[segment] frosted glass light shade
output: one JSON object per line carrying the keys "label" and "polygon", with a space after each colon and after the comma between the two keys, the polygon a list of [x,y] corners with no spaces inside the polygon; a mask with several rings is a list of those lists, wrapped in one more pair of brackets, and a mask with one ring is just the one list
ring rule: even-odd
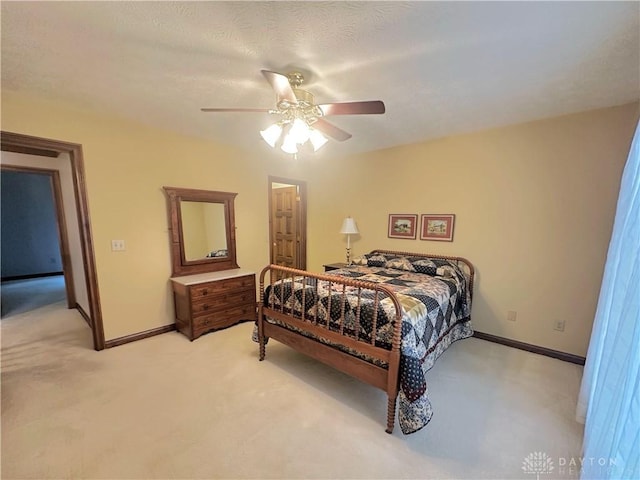
{"label": "frosted glass light shade", "polygon": [[314,151],[319,150],[328,140],[321,132],[312,128],[303,120],[297,118],[292,122],[286,122],[283,127],[283,123],[275,123],[264,130],[260,131],[262,138],[273,148],[275,148],[280,139],[284,137],[281,147],[283,151],[290,154],[294,154],[298,153],[298,145],[304,144],[308,141],[312,144]]}
{"label": "frosted glass light shade", "polygon": [[290,131],[288,135],[298,144],[304,144],[309,138],[310,132],[307,123],[299,119],[295,119],[291,127]]}
{"label": "frosted glass light shade", "polygon": [[319,150],[328,140],[322,133],[314,129],[310,129],[309,139],[312,144],[315,151]]}
{"label": "frosted glass light shade", "polygon": [[359,232],[356,224],[354,219],[352,217],[348,217],[344,219],[342,226],[339,233],[344,234],[358,234]]}
{"label": "frosted glass light shade", "polygon": [[285,138],[281,147],[282,150],[287,153],[292,154],[296,154],[298,151],[295,139],[293,138],[292,138],[291,134],[288,134]]}
{"label": "frosted glass light shade", "polygon": [[271,147],[275,147],[275,145],[279,138],[282,132],[282,126],[278,124],[274,124],[264,130],[260,131],[262,137]]}

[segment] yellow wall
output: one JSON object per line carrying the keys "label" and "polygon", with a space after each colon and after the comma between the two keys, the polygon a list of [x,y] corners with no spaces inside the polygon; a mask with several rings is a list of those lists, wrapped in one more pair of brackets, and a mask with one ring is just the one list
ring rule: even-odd
{"label": "yellow wall", "polygon": [[[343,173],[350,183],[333,205],[334,216],[324,221],[337,226],[345,215],[356,218],[361,235],[351,246],[356,255],[376,248],[458,255],[470,259],[478,270],[472,317],[475,328],[480,331],[582,356],[586,353],[612,227],[620,180],[638,117],[638,103],[626,105],[395,148],[343,160]],[[387,217],[389,213],[456,214],[454,242],[387,239]],[[552,329],[555,320],[566,320],[565,332],[557,332]],[[344,250],[333,248],[334,260],[344,258]],[[517,321],[511,322],[506,319],[509,310],[517,311]]]}
{"label": "yellow wall", "polygon": [[[245,152],[201,139],[188,137],[147,127],[118,118],[95,114],[61,104],[2,91],[2,130],[77,143],[83,146],[88,197],[105,334],[108,340],[173,323],[173,300],[168,279],[171,273],[166,202],[162,186],[168,186],[237,192],[235,203],[236,218],[237,260],[241,267],[260,271],[268,262],[268,175],[304,180],[313,177],[315,170],[289,158],[249,158]],[[125,239],[126,251],[111,252],[111,239]],[[322,210],[317,194],[309,215],[316,215]]]}
{"label": "yellow wall", "polygon": [[[288,157],[252,155],[237,149],[42,100],[3,91],[2,130],[82,144],[104,326],[107,340],[173,323],[173,303],[169,284],[170,266],[166,205],[162,185],[236,192],[237,255],[240,266],[258,271],[268,263],[268,175],[308,181],[308,268],[319,272],[321,264],[344,260],[346,241],[338,232],[344,216],[355,217],[362,235],[352,237],[353,254],[362,254],[374,248],[382,248],[461,255],[473,261],[478,273],[473,310],[474,325],[478,330],[578,355],[585,355],[599,289],[621,174],[639,111],[635,104],[465,135],[348,158],[292,160]],[[387,239],[388,213],[456,213],[454,243]],[[110,252],[110,239],[125,239],[126,252]],[[567,320],[565,333],[553,332],[552,325],[555,319]],[[505,320],[508,309],[518,312],[516,323]]]}

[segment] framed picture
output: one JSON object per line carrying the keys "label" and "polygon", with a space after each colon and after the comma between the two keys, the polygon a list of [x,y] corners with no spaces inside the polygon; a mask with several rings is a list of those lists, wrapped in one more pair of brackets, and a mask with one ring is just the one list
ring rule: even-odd
{"label": "framed picture", "polygon": [[453,241],[453,235],[455,215],[451,214],[423,214],[421,217],[421,229],[420,240]]}
{"label": "framed picture", "polygon": [[388,237],[393,238],[416,239],[418,214],[389,214],[388,233]]}

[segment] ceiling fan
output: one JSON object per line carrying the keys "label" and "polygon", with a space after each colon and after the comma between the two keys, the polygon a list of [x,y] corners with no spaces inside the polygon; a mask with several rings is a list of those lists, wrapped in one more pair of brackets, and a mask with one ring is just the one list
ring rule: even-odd
{"label": "ceiling fan", "polygon": [[278,143],[285,152],[297,154],[297,145],[304,144],[308,139],[316,150],[321,147],[327,140],[322,134],[338,141],[348,140],[352,135],[325,120],[324,117],[334,115],[373,114],[385,114],[385,105],[381,100],[315,104],[313,95],[300,87],[304,81],[303,75],[298,72],[293,72],[286,75],[266,70],[261,70],[263,75],[276,93],[276,107],[272,109],[242,108],[202,108],[202,112],[262,112],[280,116],[279,120],[261,133],[262,137],[274,148]]}

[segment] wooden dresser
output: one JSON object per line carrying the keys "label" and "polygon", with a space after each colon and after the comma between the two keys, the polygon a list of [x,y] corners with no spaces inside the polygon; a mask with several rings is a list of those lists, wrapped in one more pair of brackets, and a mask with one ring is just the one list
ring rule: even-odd
{"label": "wooden dresser", "polygon": [[192,341],[207,332],[231,326],[245,320],[256,321],[256,295],[255,272],[243,269],[233,269],[171,278],[174,295],[176,315],[176,328]]}

